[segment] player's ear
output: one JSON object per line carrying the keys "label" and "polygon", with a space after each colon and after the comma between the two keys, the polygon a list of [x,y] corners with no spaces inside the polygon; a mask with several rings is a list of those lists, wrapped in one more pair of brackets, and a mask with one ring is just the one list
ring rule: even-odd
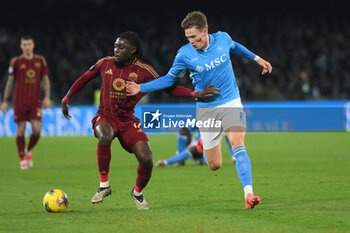
{"label": "player's ear", "polygon": [[130,50],[130,53],[133,55],[136,53],[137,49],[135,46],[132,46]]}

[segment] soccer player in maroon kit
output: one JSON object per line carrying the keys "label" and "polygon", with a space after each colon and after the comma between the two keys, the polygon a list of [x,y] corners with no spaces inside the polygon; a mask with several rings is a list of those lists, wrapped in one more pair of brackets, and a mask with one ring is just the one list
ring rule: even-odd
{"label": "soccer player in maroon kit", "polygon": [[[67,119],[71,118],[68,112],[69,107],[68,104],[69,99],[88,83],[92,79],[100,76],[102,80],[100,99],[100,104],[96,115],[92,121],[95,137],[98,137],[97,154],[98,169],[100,178],[100,187],[92,199],[92,204],[103,202],[103,199],[111,194],[111,189],[108,178],[111,155],[111,142],[117,136],[122,147],[130,153],[134,153],[139,163],[137,170],[136,185],[131,189],[131,194],[136,204],[138,209],[149,209],[148,205],[143,196],[142,191],[149,181],[151,177],[153,164],[151,148],[147,136],[143,131],[139,119],[134,116],[134,108],[137,103],[146,93],[140,94],[130,97],[126,93],[126,81],[133,81],[137,83],[144,83],[159,77],[156,71],[148,64],[140,60],[141,54],[141,41],[137,33],[128,31],[120,34],[115,43],[114,48],[114,57],[107,57],[100,60],[79,78],[72,86],[62,101],[62,112]],[[174,86],[166,90],[166,91],[174,95],[181,96],[192,96],[198,98],[204,98],[209,97],[216,92],[216,88],[209,87],[199,92],[195,92],[187,88],[178,86]]]}
{"label": "soccer player in maroon kit", "polygon": [[[48,75],[49,73],[48,67],[44,57],[36,54],[34,54],[34,42],[32,37],[28,36],[23,36],[21,39],[21,45],[22,55],[15,57],[11,59],[8,74],[8,78],[5,89],[4,100],[1,106],[1,109],[4,115],[9,105],[8,101],[11,94],[13,84],[15,83],[15,87],[13,100],[14,112],[14,120],[17,124],[17,129],[16,142],[20,160],[20,168],[23,170],[27,170],[33,166],[32,154],[31,151],[38,141],[39,139],[42,126],[42,106],[47,109],[50,105],[50,83]],[[27,148],[25,148],[25,139],[26,121],[30,121],[32,130]],[[44,97],[43,102],[41,99],[41,81],[44,92]]]}

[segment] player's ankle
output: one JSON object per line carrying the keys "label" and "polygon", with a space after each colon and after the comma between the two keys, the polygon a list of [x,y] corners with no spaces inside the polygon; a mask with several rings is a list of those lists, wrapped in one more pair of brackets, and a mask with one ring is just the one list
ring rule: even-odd
{"label": "player's ankle", "polygon": [[106,188],[110,187],[109,181],[108,180],[104,182],[100,182],[100,188]]}
{"label": "player's ankle", "polygon": [[249,194],[252,194],[253,196],[253,190],[252,185],[246,185],[244,188],[245,200]]}

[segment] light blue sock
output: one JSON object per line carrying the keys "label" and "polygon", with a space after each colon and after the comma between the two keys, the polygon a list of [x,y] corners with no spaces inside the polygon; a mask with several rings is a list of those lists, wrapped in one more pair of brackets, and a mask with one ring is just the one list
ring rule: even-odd
{"label": "light blue sock", "polygon": [[203,158],[206,164],[208,164],[207,160],[204,149],[203,152]]}
{"label": "light blue sock", "polygon": [[187,148],[188,141],[188,137],[184,135],[178,135],[177,144],[177,153],[181,153],[183,151]]}
{"label": "light blue sock", "polygon": [[245,146],[241,146],[236,148],[233,150],[233,156],[237,157],[236,158],[236,167],[238,175],[242,184],[243,188],[247,185],[252,185],[251,165],[250,160],[246,151],[246,150]]}
{"label": "light blue sock", "polygon": [[191,157],[192,155],[189,151],[189,150],[185,149],[187,150],[184,150],[180,153],[179,153],[172,157],[167,160],[166,161],[168,165],[169,165],[180,162],[184,161]]}
{"label": "light blue sock", "polygon": [[230,152],[231,158],[235,157],[233,155],[233,150],[231,145],[226,135],[225,137],[226,143],[228,148]]}

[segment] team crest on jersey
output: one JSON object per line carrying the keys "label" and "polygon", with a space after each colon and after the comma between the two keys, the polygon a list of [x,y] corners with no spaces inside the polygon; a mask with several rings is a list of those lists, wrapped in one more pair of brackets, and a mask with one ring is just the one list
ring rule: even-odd
{"label": "team crest on jersey", "polygon": [[20,67],[20,69],[26,69],[26,64],[22,64]]}
{"label": "team crest on jersey", "polygon": [[132,71],[129,75],[129,80],[133,82],[137,80],[138,77],[137,73],[133,72]]}
{"label": "team crest on jersey", "polygon": [[205,68],[199,65],[196,67],[196,71],[200,73],[203,72],[204,69]]}
{"label": "team crest on jersey", "polygon": [[125,87],[125,81],[121,78],[116,78],[113,82],[113,86],[115,90],[120,91],[124,89]]}
{"label": "team crest on jersey", "polygon": [[41,63],[39,62],[35,62],[35,68],[39,68],[37,69],[41,68]]}

